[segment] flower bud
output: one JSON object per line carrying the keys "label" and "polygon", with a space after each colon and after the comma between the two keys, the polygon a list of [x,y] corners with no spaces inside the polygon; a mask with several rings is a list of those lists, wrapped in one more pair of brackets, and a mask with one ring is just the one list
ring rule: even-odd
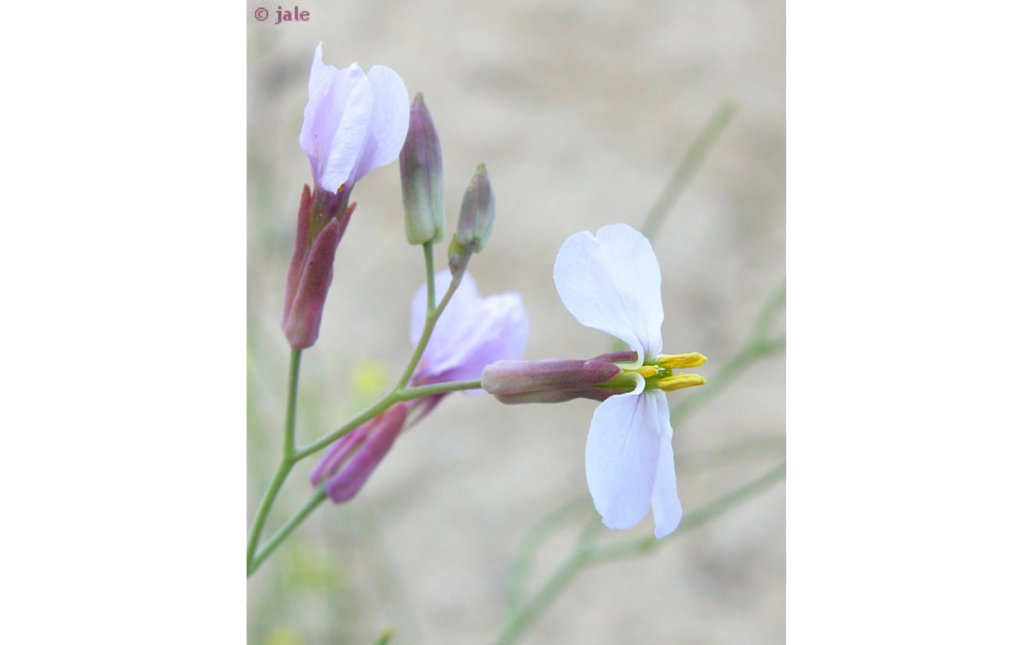
{"label": "flower bud", "polygon": [[603,361],[611,363],[635,363],[638,357],[637,352],[633,350],[626,350],[622,351],[603,354],[595,357],[590,360],[599,361]]}
{"label": "flower bud", "polygon": [[309,479],[314,486],[326,480],[326,492],[334,502],[341,503],[349,500],[357,494],[390,449],[403,428],[408,415],[408,406],[404,403],[398,403],[365,424],[342,437],[322,458]]}
{"label": "flower bud", "polygon": [[482,387],[503,403],[556,403],[578,398],[602,400],[615,392],[594,387],[619,375],[623,371],[619,366],[601,360],[587,360],[548,359],[536,361],[499,361],[486,366],[481,375]]}
{"label": "flower bud", "polygon": [[407,136],[399,158],[405,215],[405,226],[407,238],[410,244],[420,245],[430,241],[441,241],[445,227],[444,218],[442,156],[438,137],[429,112],[426,107],[420,92],[412,102]]}
{"label": "flower bud", "polygon": [[484,164],[479,164],[463,199],[455,240],[460,247],[471,247],[474,252],[480,252],[486,245],[493,227],[495,208],[494,196],[490,184],[489,177]]}

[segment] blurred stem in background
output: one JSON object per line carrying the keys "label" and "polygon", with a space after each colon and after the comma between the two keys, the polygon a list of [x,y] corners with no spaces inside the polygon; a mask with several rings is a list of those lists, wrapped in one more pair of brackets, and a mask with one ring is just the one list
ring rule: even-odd
{"label": "blurred stem in background", "polygon": [[757,318],[750,337],[742,348],[709,379],[705,388],[698,388],[691,397],[680,402],[671,412],[671,423],[676,426],[701,406],[721,392],[747,368],[758,360],[766,356],[783,353],[786,348],[786,337],[782,335],[771,338],[769,334],[775,323],[777,314],[784,308],[786,297],[786,286],[784,281],[769,298]]}
{"label": "blurred stem in background", "polygon": [[380,636],[375,643],[375,645],[387,645],[394,636],[394,631],[392,627],[388,627],[383,630]]}
{"label": "blurred stem in background", "polygon": [[[650,536],[599,546],[595,542],[602,527],[601,522],[591,511],[590,497],[581,496],[564,504],[541,520],[528,532],[520,546],[510,573],[507,618],[496,641],[497,645],[512,643],[536,620],[583,569],[607,561],[648,553],[679,535],[699,526],[770,488],[785,478],[787,465],[783,462],[764,475],[701,507],[686,513],[677,531],[662,541]],[[677,425],[725,388],[750,366],[761,358],[785,352],[785,336],[768,337],[785,302],[785,285],[781,284],[769,299],[757,317],[752,334],[740,351],[717,372],[700,391],[674,408],[671,415],[672,424]],[[521,604],[527,580],[539,551],[550,537],[571,522],[588,517],[580,538],[563,561],[533,596]],[[771,437],[755,437],[697,456],[678,459],[678,470],[696,470],[756,456],[784,455],[784,436]]]}
{"label": "blurred stem in background", "polygon": [[[564,504],[541,520],[528,532],[518,549],[510,574],[506,620],[495,643],[499,645],[514,643],[545,611],[582,570],[597,564],[651,552],[677,535],[682,535],[784,481],[787,463],[783,462],[757,478],[710,502],[685,514],[676,532],[661,542],[650,536],[598,546],[597,541],[602,530],[601,521],[593,514],[590,497],[581,496]],[[749,337],[740,350],[697,392],[671,410],[671,424],[676,426],[725,389],[749,367],[762,358],[783,353],[787,347],[785,335],[770,337],[786,302],[786,286],[783,280],[758,314]],[[660,195],[648,212],[641,230],[650,240],[659,232],[674,205],[737,110],[735,101],[725,99],[716,109],[695,139]],[[784,436],[774,437],[753,437],[699,456],[678,458],[678,470],[696,470],[756,456],[784,455]],[[538,553],[549,538],[573,522],[587,518],[579,537],[567,556],[533,595],[523,603],[524,591]]]}
{"label": "blurred stem in background", "polygon": [[692,143],[665,187],[647,214],[640,231],[651,240],[658,233],[674,204],[695,174],[720,135],[733,117],[737,109],[737,103],[731,99],[726,99],[721,102]]}

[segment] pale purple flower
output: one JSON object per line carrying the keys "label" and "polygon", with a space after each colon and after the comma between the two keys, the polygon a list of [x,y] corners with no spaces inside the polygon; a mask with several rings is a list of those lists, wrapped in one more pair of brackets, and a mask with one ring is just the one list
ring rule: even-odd
{"label": "pale purple flower", "polygon": [[373,66],[367,76],[355,63],[342,70],[322,62],[322,46],[320,42],[316,47],[308,86],[309,96],[299,140],[301,146],[309,158],[314,180],[314,190],[304,189],[299,210],[295,248],[289,267],[281,326],[292,348],[303,349],[313,345],[318,337],[324,305],[332,280],[335,254],[356,206],[348,201],[355,182],[374,168],[389,163],[398,157],[408,131],[409,113],[407,88],[395,72],[383,66]]}
{"label": "pale purple flower", "polygon": [[[647,387],[641,373],[624,372],[638,383],[633,392],[610,396],[595,410],[589,430],[585,459],[588,488],[606,527],[626,530],[641,522],[652,507],[657,539],[677,529],[683,513],[677,492],[669,408],[665,392]],[[661,275],[658,261],[647,238],[626,224],[602,227],[595,236],[585,230],[568,238],[560,249],[554,267],[554,280],[562,302],[581,324],[604,331],[627,343],[638,356],[628,368],[640,368],[645,362],[655,364],[662,349],[661,327],[664,317],[661,295]]]}
{"label": "pale purple flower", "polygon": [[[456,380],[478,379],[485,365],[496,361],[520,359],[525,349],[529,331],[529,323],[519,294],[510,293],[481,297],[471,276],[466,274],[437,323],[409,385],[416,386]],[[409,425],[417,422],[429,413],[447,394],[437,395],[399,403],[342,437],[321,458],[309,479],[314,486],[325,481],[327,493],[336,503],[344,502],[354,497],[386,454],[410,417]],[[415,346],[421,337],[426,312],[427,286],[423,285],[415,294],[412,304],[412,341]],[[435,275],[435,294],[439,303],[451,281],[451,274],[446,270]],[[466,390],[467,394],[479,393],[483,390]]]}
{"label": "pale purple flower", "polygon": [[397,158],[407,135],[409,123],[409,104],[407,88],[399,75],[387,67],[374,65],[367,75],[355,62],[342,70],[322,62],[322,42],[315,49],[308,87],[309,99],[304,111],[304,119],[299,139],[301,147],[308,156],[317,188],[335,195],[343,186],[348,192],[359,179],[374,168],[390,163]]}
{"label": "pale purple flower", "polygon": [[[424,385],[439,382],[480,378],[482,370],[489,364],[501,360],[517,360],[523,356],[529,333],[529,322],[519,294],[510,292],[481,298],[473,278],[467,272],[437,323],[412,380],[412,385]],[[417,291],[412,301],[410,335],[413,344],[417,344],[422,332],[426,313],[427,295],[425,285]],[[435,294],[439,303],[452,280],[450,271],[442,270],[435,275]],[[482,390],[471,390],[468,394],[482,393]]]}

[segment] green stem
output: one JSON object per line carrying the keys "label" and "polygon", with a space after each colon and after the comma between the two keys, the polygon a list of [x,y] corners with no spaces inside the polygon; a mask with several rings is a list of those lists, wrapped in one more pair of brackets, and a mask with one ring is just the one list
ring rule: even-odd
{"label": "green stem", "polygon": [[283,454],[285,458],[292,457],[295,450],[296,418],[301,356],[302,350],[296,349],[291,352],[290,370],[287,407],[284,436]]}
{"label": "green stem", "polygon": [[[683,533],[699,526],[752,498],[779,482],[785,479],[787,470],[786,463],[781,464],[754,480],[700,508],[696,509],[685,515],[680,525],[672,535]],[[638,540],[629,540],[598,548],[591,555],[591,564],[627,557],[652,550],[666,542],[650,537]]]}
{"label": "green stem", "polygon": [[253,561],[267,516],[277,495],[293,466],[293,462],[283,460],[280,463],[274,476],[264,494],[254,521],[248,543],[247,554],[247,569],[249,577],[253,569]]}
{"label": "green stem", "polygon": [[727,387],[741,373],[759,359],[785,350],[785,337],[766,338],[776,321],[777,314],[784,307],[786,299],[786,286],[784,280],[766,302],[758,315],[749,339],[736,355],[721,366],[717,373],[707,380],[707,384],[682,401],[671,410],[671,424],[676,425]]}
{"label": "green stem", "polygon": [[655,203],[649,211],[641,230],[644,235],[651,239],[659,230],[677,199],[687,186],[721,133],[730,121],[738,106],[733,100],[724,100],[713,113],[693,142]]}
{"label": "green stem", "polygon": [[577,549],[571,557],[566,560],[541,589],[518,613],[508,620],[502,632],[496,641],[496,645],[508,645],[515,642],[523,631],[539,618],[555,597],[563,591],[587,562],[589,557],[589,550]]}
{"label": "green stem", "polygon": [[738,375],[763,356],[767,355],[757,343],[749,343],[727,362],[723,364],[718,372],[709,379],[704,387],[696,388],[696,392],[676,405],[671,412],[671,422],[675,427],[684,419],[717,395],[736,379]]}
{"label": "green stem", "polygon": [[410,388],[408,388],[396,393],[396,401],[407,401],[447,393],[466,390],[481,389],[481,382],[478,378],[474,380],[453,381]]}
{"label": "green stem", "polygon": [[328,446],[344,435],[366,422],[385,410],[398,401],[394,398],[395,392],[392,391],[376,402],[368,407],[348,422],[333,432],[296,450],[295,459],[299,460],[311,455]]}
{"label": "green stem", "polygon": [[304,506],[277,531],[254,557],[249,567],[248,573],[249,577],[261,564],[298,525],[316,508],[328,497],[324,487],[320,487]]}
{"label": "green stem", "polygon": [[427,313],[431,312],[436,308],[435,283],[435,277],[433,255],[433,240],[427,242],[423,244],[425,263],[425,267],[427,278]]}
{"label": "green stem", "polygon": [[[592,532],[598,521],[593,518],[585,528],[581,538],[569,556],[525,606],[509,618],[495,644],[508,645],[514,642],[548,607],[551,603],[570,583],[582,569],[603,562],[651,551],[670,540],[671,535],[661,541],[650,536],[640,540],[633,540],[601,547],[594,547]],[[674,536],[699,526],[751,498],[785,478],[787,466],[783,463],[751,482],[685,515]]]}
{"label": "green stem", "polygon": [[784,280],[769,298],[763,307],[754,324],[752,339],[756,340],[767,338],[777,319],[777,314],[785,307],[786,301],[786,283]]}
{"label": "green stem", "polygon": [[[437,322],[458,287],[463,275],[463,271],[458,271],[454,275],[449,287],[440,302],[432,309],[428,307],[423,332],[409,362],[395,388],[396,393],[402,391],[408,383],[415,371],[428,343]],[[429,277],[429,281],[433,281],[432,273]]]}
{"label": "green stem", "polygon": [[785,347],[785,341],[784,336],[767,341],[753,341],[748,344],[726,363],[721,368],[714,376],[707,380],[707,384],[675,406],[671,412],[671,421],[673,425],[677,425],[696,410],[718,394],[729,385],[744,371],[755,362],[767,356],[783,352]]}
{"label": "green stem", "polygon": [[570,519],[581,515],[591,509],[590,499],[586,497],[580,497],[567,503],[541,520],[530,529],[519,546],[518,552],[511,570],[508,592],[508,614],[510,618],[516,615],[521,600],[526,578],[531,571],[537,552],[545,540],[559,527],[566,523]]}
{"label": "green stem", "polygon": [[393,390],[376,402],[368,407],[347,423],[335,431],[296,450],[295,459],[300,460],[330,445],[341,437],[382,412],[397,402],[412,400],[429,396],[457,391],[476,389],[481,387],[480,379],[448,382],[398,390]]}
{"label": "green stem", "polygon": [[247,559],[248,576],[252,573],[258,566],[278,545],[325,497],[325,492],[319,500],[317,495],[284,525],[261,551],[257,551],[263,526],[273,503],[294,464],[326,447],[396,403],[461,390],[477,389],[482,386],[479,380],[456,381],[411,388],[407,386],[425,350],[436,323],[461,282],[468,256],[464,256],[453,276],[450,286],[439,304],[435,304],[435,290],[433,264],[433,245],[429,242],[423,245],[427,278],[428,301],[426,318],[422,335],[404,372],[395,388],[336,431],[300,448],[296,448],[295,427],[298,379],[300,364],[300,350],[295,350],[292,355],[287,417],[282,460],[273,479],[263,497],[248,544]]}
{"label": "green stem", "polygon": [[394,630],[390,627],[386,627],[383,631],[378,639],[374,645],[387,645],[394,635]]}
{"label": "green stem", "polygon": [[[592,509],[590,496],[585,495],[571,500],[537,522],[526,534],[517,551],[511,571],[508,589],[507,617],[512,618],[518,611],[526,582],[538,553],[548,538],[563,526]],[[784,436],[756,435],[701,452],[676,457],[676,468],[679,476],[692,472],[699,472],[754,457],[784,456],[785,448]]]}
{"label": "green stem", "polygon": [[[247,561],[248,575],[258,568],[260,564],[296,526],[325,498],[325,492],[318,501],[314,498],[296,515],[258,552],[261,531],[273,502],[292,468],[297,462],[334,442],[342,436],[396,403],[415,399],[458,391],[481,388],[481,380],[465,380],[433,384],[391,392],[335,432],[304,447],[287,452],[287,446],[293,443],[293,426],[288,429],[289,443],[285,443],[284,456],[274,477],[262,500],[248,544]],[[296,386],[291,389],[296,393]]]}
{"label": "green stem", "polygon": [[295,438],[297,399],[300,368],[301,350],[295,348],[291,354],[286,417],[285,423],[283,453],[279,466],[260,503],[249,538],[247,552],[247,564],[248,576],[254,570],[253,561],[267,517],[278,493],[296,461],[295,452]]}

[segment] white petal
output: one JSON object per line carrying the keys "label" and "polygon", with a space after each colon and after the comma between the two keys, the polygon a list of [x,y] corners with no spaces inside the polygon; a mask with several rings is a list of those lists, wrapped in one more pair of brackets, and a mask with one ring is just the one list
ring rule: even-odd
{"label": "white petal", "polygon": [[399,75],[389,68],[382,66],[372,66],[367,77],[374,95],[374,106],[362,150],[352,171],[349,183],[353,185],[363,176],[373,169],[388,164],[397,158],[407,136],[409,126],[410,110],[407,88]]}
{"label": "white petal", "polygon": [[592,419],[587,442],[585,461],[588,486],[596,508],[602,516],[603,522],[608,528],[627,529],[636,525],[648,514],[656,477],[661,438],[656,397],[631,394],[611,396],[597,408]]}
{"label": "white petal", "polygon": [[657,399],[657,415],[661,429],[660,450],[655,483],[651,499],[657,539],[666,536],[677,528],[682,518],[682,508],[678,497],[672,441],[673,430],[670,424],[669,408],[665,393],[653,390],[644,395]]}
{"label": "white petal", "polygon": [[353,172],[368,134],[368,128],[374,111],[374,96],[370,83],[357,65],[353,64],[340,72],[334,83],[334,92],[335,100],[343,100],[346,106],[338,124],[321,176],[321,183],[326,190],[337,191],[342,184],[346,183]]}
{"label": "white petal", "polygon": [[308,92],[310,97],[319,89],[331,81],[338,70],[335,66],[323,64],[322,42],[320,41],[316,47],[311,68],[308,88]]}
{"label": "white petal", "polygon": [[373,91],[362,70],[355,63],[341,70],[320,63],[321,50],[317,49],[310,85],[309,100],[304,111],[304,120],[299,139],[302,148],[309,157],[315,181],[325,190],[335,192],[345,183],[353,169],[360,153],[372,111]]}
{"label": "white petal", "polygon": [[661,328],[664,317],[661,296],[661,275],[658,261],[647,238],[626,224],[602,227],[594,237],[587,231],[573,235],[564,242],[557,257],[553,273],[557,290],[563,303],[581,324],[606,332],[622,340],[639,353],[638,365],[645,359],[655,359],[662,350]]}

